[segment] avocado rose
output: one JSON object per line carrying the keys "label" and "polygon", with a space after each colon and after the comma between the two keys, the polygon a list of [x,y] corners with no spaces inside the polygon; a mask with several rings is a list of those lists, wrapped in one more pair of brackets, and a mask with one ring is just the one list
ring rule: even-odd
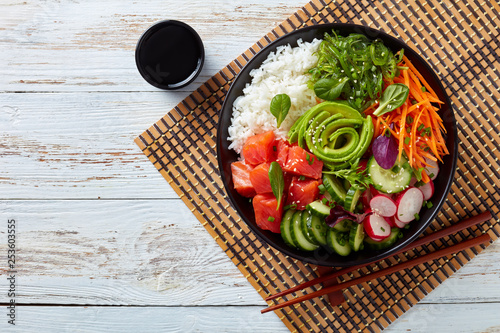
{"label": "avocado rose", "polygon": [[338,170],[347,167],[362,157],[370,145],[374,130],[372,120],[370,116],[364,118],[358,111],[343,103],[326,101],[315,106],[310,109],[297,120],[288,133],[290,143],[297,142],[299,146],[303,148],[306,147],[315,155],[324,162],[325,166],[332,170]]}

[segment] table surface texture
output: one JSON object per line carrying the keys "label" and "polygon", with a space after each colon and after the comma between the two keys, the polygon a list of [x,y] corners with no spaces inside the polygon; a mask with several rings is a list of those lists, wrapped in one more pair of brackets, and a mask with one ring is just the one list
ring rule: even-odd
{"label": "table surface texture", "polygon": [[[0,211],[1,215],[0,240],[0,332],[288,332],[285,326],[275,314],[259,314],[266,304],[135,144],[134,138],[164,115],[200,85],[305,4],[306,0],[288,0],[136,1],[0,0]],[[384,331],[392,332],[500,332],[500,245],[496,242],[461,269]],[[153,23],[165,19],[183,20],[197,30],[205,45],[206,58],[203,70],[195,82],[177,91],[161,91],[147,84],[136,70],[134,54],[138,37]],[[8,289],[7,272],[7,220],[16,220],[16,327],[7,322]]]}

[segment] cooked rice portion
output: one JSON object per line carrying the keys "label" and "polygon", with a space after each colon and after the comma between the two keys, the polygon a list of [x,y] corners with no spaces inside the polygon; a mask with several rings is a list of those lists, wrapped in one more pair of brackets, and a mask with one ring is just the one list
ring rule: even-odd
{"label": "cooked rice portion", "polygon": [[[289,45],[277,47],[276,52],[271,52],[268,57],[259,68],[253,69],[250,73],[252,79],[243,90],[243,95],[238,97],[233,105],[232,123],[228,130],[229,134],[228,139],[231,143],[229,147],[239,153],[248,137],[271,130],[280,138],[285,138],[289,129],[298,117],[310,108],[317,104],[314,92],[306,86],[309,78],[307,71],[316,65],[317,57],[315,53],[319,46],[321,40],[316,39],[311,42],[304,42],[298,39],[298,46],[293,48]],[[279,128],[277,128],[276,118],[270,113],[270,103],[274,95],[286,93],[291,99],[291,107],[287,116]]]}

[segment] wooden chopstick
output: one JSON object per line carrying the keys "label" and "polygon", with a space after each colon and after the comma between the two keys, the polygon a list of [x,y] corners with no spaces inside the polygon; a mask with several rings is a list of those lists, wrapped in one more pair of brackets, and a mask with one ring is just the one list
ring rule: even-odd
{"label": "wooden chopstick", "polygon": [[[388,256],[379,260],[382,260],[417,247],[427,244],[440,238],[442,238],[458,232],[467,228],[486,221],[492,218],[491,212],[487,211],[475,216],[465,219],[453,225],[434,232],[432,234],[419,238],[404,248]],[[269,296],[264,300],[268,301],[311,286],[333,279],[356,270],[368,266],[374,262],[369,262],[369,263],[348,267],[339,270],[303,283],[285,290]]]}
{"label": "wooden chopstick", "polygon": [[372,273],[368,275],[363,276],[326,288],[296,298],[279,304],[274,305],[262,310],[261,313],[264,313],[275,310],[301,302],[333,292],[340,290],[378,278],[384,276],[392,274],[401,270],[416,266],[426,262],[446,256],[483,243],[490,242],[491,238],[487,233],[482,235],[442,249],[407,261]]}

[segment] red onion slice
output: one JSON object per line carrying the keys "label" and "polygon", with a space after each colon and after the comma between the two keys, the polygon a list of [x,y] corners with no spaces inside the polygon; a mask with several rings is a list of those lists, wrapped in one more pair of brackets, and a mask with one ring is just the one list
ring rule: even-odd
{"label": "red onion slice", "polygon": [[372,145],[372,151],[375,159],[379,166],[385,169],[391,169],[394,165],[396,161],[398,154],[398,148],[394,139],[392,136],[388,137],[384,135],[379,135],[374,141]]}

